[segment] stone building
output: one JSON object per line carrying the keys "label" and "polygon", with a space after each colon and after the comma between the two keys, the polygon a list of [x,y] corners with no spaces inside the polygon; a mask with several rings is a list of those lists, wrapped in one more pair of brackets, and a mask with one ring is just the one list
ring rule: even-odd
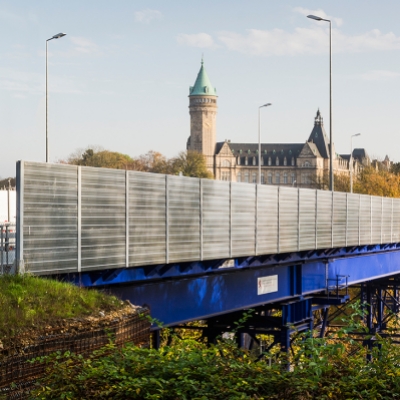
{"label": "stone building", "polygon": [[[191,121],[190,136],[187,143],[187,149],[200,152],[205,156],[208,170],[219,180],[254,183],[258,183],[259,159],[261,163],[261,183],[293,186],[300,187],[321,187],[326,186],[329,174],[330,144],[324,128],[322,115],[318,109],[314,122],[314,126],[307,140],[302,143],[262,143],[260,158],[258,152],[258,143],[231,143],[228,139],[224,142],[216,142],[217,92],[211,83],[202,61],[194,86],[190,87],[189,94],[189,109]],[[350,154],[338,155],[333,147],[334,160],[333,167],[336,174],[349,174]],[[353,149],[353,160],[355,174],[364,165],[369,163],[369,158],[364,149]]]}

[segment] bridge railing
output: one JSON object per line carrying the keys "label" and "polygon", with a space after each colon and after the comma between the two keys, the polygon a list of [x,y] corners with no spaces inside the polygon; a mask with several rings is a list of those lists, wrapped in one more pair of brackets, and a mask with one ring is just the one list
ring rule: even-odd
{"label": "bridge railing", "polygon": [[74,272],[135,266],[291,252],[338,247],[400,242],[400,200],[355,194],[278,186],[238,183],[128,171],[18,161],[17,166],[17,264],[36,274],[48,274],[64,272]]}

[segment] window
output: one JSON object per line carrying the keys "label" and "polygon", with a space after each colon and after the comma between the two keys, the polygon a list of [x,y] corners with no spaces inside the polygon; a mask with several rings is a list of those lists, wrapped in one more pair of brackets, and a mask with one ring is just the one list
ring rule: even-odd
{"label": "window", "polygon": [[253,183],[257,183],[257,175],[254,171],[252,174],[252,181]]}
{"label": "window", "polygon": [[280,158],[276,157],[276,165],[279,166],[279,159]]}
{"label": "window", "polygon": [[237,158],[237,165],[240,165],[241,163],[241,159],[239,155]]}
{"label": "window", "polygon": [[288,175],[286,171],[283,176],[283,183],[286,184],[288,183]]}
{"label": "window", "polygon": [[238,172],[237,175],[237,182],[241,182],[241,172]]}
{"label": "window", "polygon": [[230,168],[231,164],[228,160],[223,160],[222,163],[222,167],[226,167]]}
{"label": "window", "polygon": [[275,183],[279,185],[280,183],[280,173],[277,172],[276,174]]}
{"label": "window", "polygon": [[272,164],[271,157],[268,157],[268,165],[271,166]]}
{"label": "window", "polygon": [[291,165],[294,166],[295,164],[294,157],[292,157],[291,161]]}
{"label": "window", "polygon": [[293,185],[296,181],[295,173],[291,173],[291,182]]}
{"label": "window", "polygon": [[268,181],[268,184],[272,184],[272,173],[270,172],[268,172],[268,179],[267,177]]}
{"label": "window", "polygon": [[261,156],[261,165],[264,165],[264,158],[265,157]]}
{"label": "window", "polygon": [[310,162],[308,161],[306,161],[303,163],[303,167],[310,167]]}
{"label": "window", "polygon": [[245,165],[248,165],[248,157],[245,157]]}
{"label": "window", "polygon": [[257,165],[256,164],[256,157],[253,157],[253,166]]}
{"label": "window", "polygon": [[309,185],[311,182],[310,174],[306,173],[302,174],[302,183],[305,184]]}
{"label": "window", "polygon": [[287,159],[288,158],[284,157],[284,166],[287,166]]}
{"label": "window", "polygon": [[229,181],[230,179],[230,173],[227,171],[223,171],[221,177],[223,181]]}
{"label": "window", "polygon": [[249,181],[249,173],[247,170],[244,174],[244,180],[247,184]]}
{"label": "window", "polygon": [[265,184],[265,180],[264,173],[262,173],[261,176],[261,184]]}

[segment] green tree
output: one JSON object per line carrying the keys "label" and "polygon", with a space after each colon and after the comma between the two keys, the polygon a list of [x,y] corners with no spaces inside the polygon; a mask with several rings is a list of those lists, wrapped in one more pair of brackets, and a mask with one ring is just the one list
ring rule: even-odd
{"label": "green tree", "polygon": [[177,174],[182,173],[183,176],[206,178],[212,179],[212,174],[207,170],[205,157],[200,153],[193,151],[185,151],[187,152],[182,152],[176,157],[172,159],[171,165],[173,174]]}

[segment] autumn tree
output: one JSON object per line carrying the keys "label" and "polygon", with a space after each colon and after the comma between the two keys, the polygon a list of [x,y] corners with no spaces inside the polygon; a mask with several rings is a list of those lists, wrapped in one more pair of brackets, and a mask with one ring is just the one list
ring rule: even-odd
{"label": "autumn tree", "polygon": [[187,152],[182,152],[176,157],[171,160],[172,173],[176,175],[180,173],[184,176],[204,178],[212,179],[212,174],[207,170],[205,157],[200,153],[193,151],[185,151]]}
{"label": "autumn tree", "polygon": [[388,197],[400,197],[400,176],[383,169],[377,170],[371,167],[363,169],[357,178],[354,182],[353,187],[355,193],[367,194]]}

